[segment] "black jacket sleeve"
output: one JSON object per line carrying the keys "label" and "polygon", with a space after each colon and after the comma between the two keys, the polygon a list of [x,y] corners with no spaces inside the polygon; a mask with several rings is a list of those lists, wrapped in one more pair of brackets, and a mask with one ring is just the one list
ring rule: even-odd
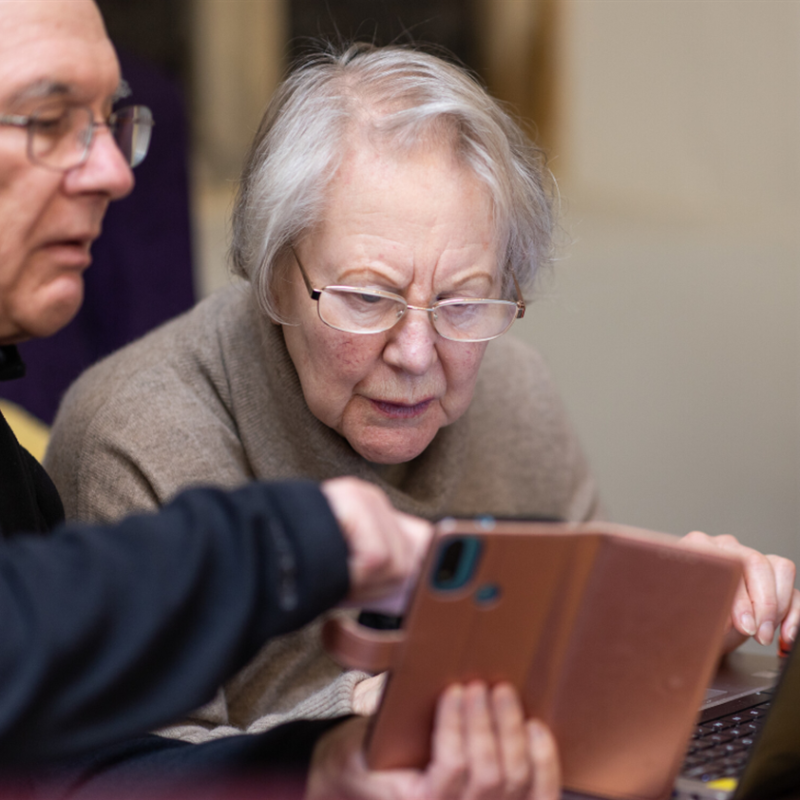
{"label": "black jacket sleeve", "polygon": [[248,661],[269,637],[296,629],[338,602],[348,591],[347,547],[323,494],[311,483],[253,484],[231,493],[206,488],[188,491],[156,514],[134,516],[115,526],[63,525],[47,538],[19,536],[0,542],[0,766],[78,753],[161,725],[209,700],[220,683]]}

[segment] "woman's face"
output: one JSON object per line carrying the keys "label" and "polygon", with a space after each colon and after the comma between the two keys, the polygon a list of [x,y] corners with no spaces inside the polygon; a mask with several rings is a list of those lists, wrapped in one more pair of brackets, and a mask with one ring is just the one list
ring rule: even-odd
{"label": "woman's face", "polygon": [[[339,284],[378,288],[403,296],[409,304],[426,307],[449,296],[500,297],[500,281],[493,234],[491,199],[486,189],[443,148],[431,147],[400,155],[366,145],[352,150],[333,179],[323,222],[295,247],[314,289]],[[280,312],[299,324],[282,326],[287,346],[298,372],[307,404],[315,416],[342,435],[358,453],[371,462],[393,464],[408,461],[423,452],[441,427],[457,420],[469,406],[486,344],[448,341],[435,333],[427,313],[410,309],[393,329],[379,334],[349,334],[330,328],[319,319],[316,302],[311,300],[296,263],[290,264],[290,284],[281,291]]]}

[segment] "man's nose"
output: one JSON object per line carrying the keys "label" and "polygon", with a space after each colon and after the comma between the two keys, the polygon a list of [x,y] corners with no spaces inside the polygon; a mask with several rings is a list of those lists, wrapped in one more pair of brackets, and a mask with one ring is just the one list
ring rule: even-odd
{"label": "man's nose", "polygon": [[437,360],[436,342],[438,335],[433,327],[429,312],[421,310],[409,308],[401,321],[389,331],[387,344],[384,350],[384,359],[391,365],[414,375],[421,375],[426,373]]}
{"label": "man's nose", "polygon": [[88,156],[84,163],[66,172],[64,186],[69,193],[80,193],[89,192],[105,194],[112,200],[120,199],[130,193],[134,185],[133,173],[107,126],[98,126],[95,130]]}

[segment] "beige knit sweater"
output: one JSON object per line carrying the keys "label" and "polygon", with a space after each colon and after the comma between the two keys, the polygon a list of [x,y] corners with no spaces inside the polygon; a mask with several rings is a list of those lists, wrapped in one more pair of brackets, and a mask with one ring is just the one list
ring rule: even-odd
{"label": "beige knit sweater", "polygon": [[[597,501],[594,483],[555,389],[540,357],[513,337],[506,336],[488,345],[471,408],[459,421],[441,430],[424,453],[402,467],[379,467],[363,460],[341,436],[315,418],[306,406],[297,375],[284,344],[281,328],[260,317],[247,285],[235,285],[215,295],[192,310],[88,370],[69,391],[58,414],[45,464],[62,495],[68,518],[108,522],[134,510],[155,508],[189,485],[210,484],[232,487],[251,479],[307,478],[321,480],[349,473],[381,485],[398,509],[431,519],[447,515],[490,514],[585,519],[595,514]],[[365,674],[342,672],[320,649],[318,623],[268,643],[252,663],[223,687],[216,700],[167,733],[193,742],[244,731],[257,732],[291,718],[329,716],[350,712],[353,687]]]}

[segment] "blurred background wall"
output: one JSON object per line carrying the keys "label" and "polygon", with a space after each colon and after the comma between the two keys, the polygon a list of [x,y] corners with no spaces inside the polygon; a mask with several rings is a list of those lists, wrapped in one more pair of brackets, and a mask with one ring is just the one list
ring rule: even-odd
{"label": "blurred background wall", "polygon": [[777,0],[416,0],[142,0],[102,0],[112,39],[144,38],[162,64],[185,89],[190,111],[196,285],[201,295],[228,281],[226,268],[227,220],[241,157],[272,90],[290,58],[314,35],[441,42],[481,74],[490,87],[534,126],[549,151],[561,189],[563,230],[556,268],[539,286],[538,298],[514,333],[542,349],[554,370],[601,485],[611,518],[680,534],[692,528],[735,534],[749,544],[800,559],[800,26],[800,3]]}

